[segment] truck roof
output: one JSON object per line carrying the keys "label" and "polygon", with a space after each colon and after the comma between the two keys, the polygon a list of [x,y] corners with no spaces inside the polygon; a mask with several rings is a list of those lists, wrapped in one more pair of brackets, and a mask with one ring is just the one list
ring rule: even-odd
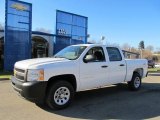
{"label": "truck roof", "polygon": [[118,46],[108,45],[96,44],[77,44],[72,46],[88,46],[86,47],[91,46],[92,47],[96,46],[100,46],[111,47],[115,47],[120,48]]}

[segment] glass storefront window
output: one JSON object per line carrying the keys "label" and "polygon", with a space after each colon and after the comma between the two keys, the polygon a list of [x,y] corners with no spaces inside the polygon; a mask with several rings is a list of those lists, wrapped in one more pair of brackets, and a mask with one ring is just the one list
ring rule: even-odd
{"label": "glass storefront window", "polygon": [[73,25],[84,27],[86,27],[86,18],[79,16],[75,16],[77,15],[73,16]]}
{"label": "glass storefront window", "polygon": [[[59,47],[55,47],[54,53],[55,51],[55,53],[61,49],[58,48],[63,48],[72,44],[81,44],[86,43],[87,35],[87,17],[80,16],[75,14],[65,12],[57,10],[57,21],[56,26],[57,26],[56,30],[56,34],[60,36],[57,36],[56,39],[55,44]],[[70,37],[71,38],[66,38],[66,37]]]}
{"label": "glass storefront window", "polygon": [[86,28],[75,26],[73,26],[72,29],[72,35],[83,36],[85,36],[86,32]]}
{"label": "glass storefront window", "polygon": [[85,42],[85,37],[79,36],[72,36],[72,39],[71,44],[84,44],[85,43],[84,40]]}
{"label": "glass storefront window", "polygon": [[70,38],[62,37],[57,37],[57,44],[70,44]]}
{"label": "glass storefront window", "polygon": [[61,12],[57,12],[57,22],[69,24],[72,24],[72,15],[65,13]]}
{"label": "glass storefront window", "polygon": [[60,35],[67,36],[71,36],[71,32],[72,26],[67,24],[57,23],[57,34]]}
{"label": "glass storefront window", "polygon": [[85,39],[85,37],[83,36],[72,36],[72,39],[75,40],[84,41]]}
{"label": "glass storefront window", "polygon": [[29,19],[27,17],[17,16],[12,14],[8,14],[8,20],[9,18],[8,22],[8,26],[12,27],[16,27],[25,29],[29,29],[28,23],[29,25]]}

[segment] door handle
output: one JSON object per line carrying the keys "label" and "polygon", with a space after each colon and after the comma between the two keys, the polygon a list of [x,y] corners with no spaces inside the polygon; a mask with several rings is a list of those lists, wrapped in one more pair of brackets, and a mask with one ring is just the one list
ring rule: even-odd
{"label": "door handle", "polygon": [[124,64],[120,64],[119,66],[126,66]]}
{"label": "door handle", "polygon": [[109,66],[103,65],[105,66],[100,66],[103,68],[107,68]]}

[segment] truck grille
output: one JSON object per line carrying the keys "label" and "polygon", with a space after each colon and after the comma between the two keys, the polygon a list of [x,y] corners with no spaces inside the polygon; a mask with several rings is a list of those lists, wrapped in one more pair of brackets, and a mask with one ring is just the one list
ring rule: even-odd
{"label": "truck grille", "polygon": [[20,81],[24,82],[25,80],[25,70],[20,69],[16,68],[14,70],[14,76]]}

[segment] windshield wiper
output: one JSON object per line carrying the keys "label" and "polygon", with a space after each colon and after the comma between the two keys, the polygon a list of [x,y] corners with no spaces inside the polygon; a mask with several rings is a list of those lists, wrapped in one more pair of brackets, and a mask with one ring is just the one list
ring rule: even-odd
{"label": "windshield wiper", "polygon": [[54,56],[54,58],[63,58],[68,59],[68,58],[61,56]]}

